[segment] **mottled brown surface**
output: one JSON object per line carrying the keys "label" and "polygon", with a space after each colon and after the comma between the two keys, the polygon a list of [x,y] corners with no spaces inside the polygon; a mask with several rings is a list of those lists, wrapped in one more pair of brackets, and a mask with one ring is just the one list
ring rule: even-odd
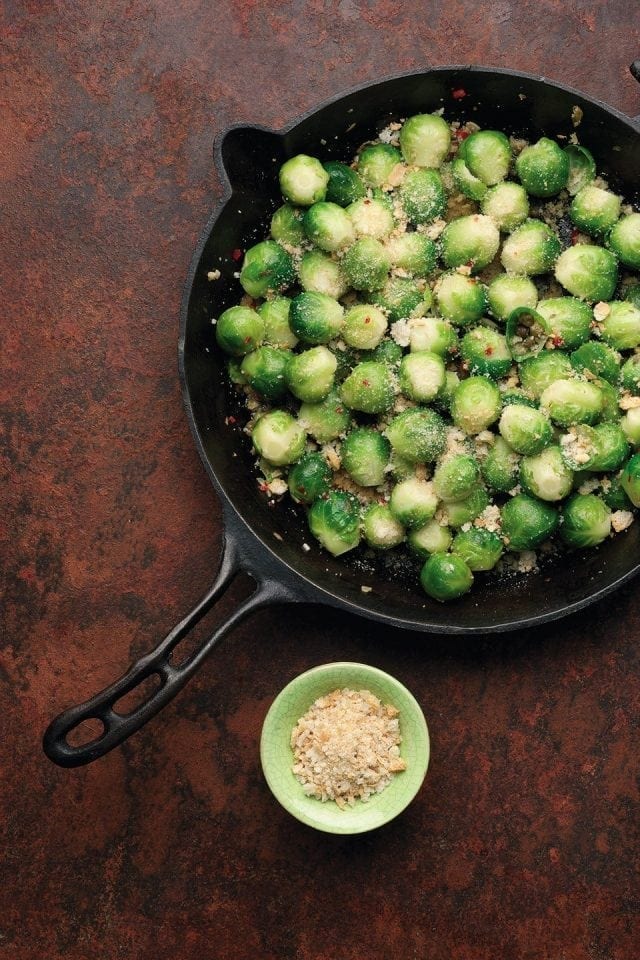
{"label": "mottled brown surface", "polygon": [[[280,960],[635,960],[640,954],[640,824],[638,764],[640,603],[633,587],[586,615],[542,630],[478,643],[409,636],[318,608],[263,611],[237,630],[174,705],[124,747],[89,768],[64,772],[44,760],[39,736],[52,714],[95,691],[163,633],[203,592],[219,559],[220,510],[196,455],[181,406],[176,374],[177,317],[181,288],[192,247],[219,189],[211,161],[210,140],[231,121],[246,120],[277,126],[347,86],[398,70],[458,61],[514,67],[565,80],[632,114],[640,112],[640,93],[626,69],[640,50],[636,4],[451,0],[444,2],[205,2],[201,0],[5,1],[0,16],[0,177],[2,200],[1,434],[3,599],[1,784],[0,957],[10,960],[206,958]],[[407,683],[424,705],[433,737],[432,767],[422,793],[405,815],[375,835],[341,841],[310,832],[277,808],[260,776],[257,746],[261,722],[272,697],[293,675],[316,663],[344,657],[379,664]]]}

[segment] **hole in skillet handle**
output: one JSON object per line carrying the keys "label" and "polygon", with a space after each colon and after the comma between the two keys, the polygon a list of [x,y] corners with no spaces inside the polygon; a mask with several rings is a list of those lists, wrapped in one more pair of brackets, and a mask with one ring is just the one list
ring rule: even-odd
{"label": "hole in skillet handle", "polygon": [[277,184],[279,168],[286,158],[283,140],[281,136],[266,128],[255,126],[238,125],[231,127],[217,139],[214,145],[214,159],[229,183],[234,192],[260,197],[273,192],[273,185]]}

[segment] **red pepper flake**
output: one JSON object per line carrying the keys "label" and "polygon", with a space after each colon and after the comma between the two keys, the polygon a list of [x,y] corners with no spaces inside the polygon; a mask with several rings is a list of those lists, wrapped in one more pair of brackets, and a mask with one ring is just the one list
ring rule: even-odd
{"label": "red pepper flake", "polygon": [[306,491],[304,485],[300,484],[298,484],[298,491],[303,494],[307,492]]}
{"label": "red pepper flake", "polygon": [[364,199],[364,204],[367,205],[371,204],[371,199]]}
{"label": "red pepper flake", "polygon": [[362,381],[362,386],[367,387],[371,384],[370,383],[368,380],[364,379]]}
{"label": "red pepper flake", "polygon": [[269,490],[268,486],[269,485],[264,482],[260,482],[259,484],[259,488],[260,492],[265,493]]}
{"label": "red pepper flake", "polygon": [[458,100],[462,99],[467,96],[467,91],[463,88],[457,88],[452,91],[452,95],[453,99]]}
{"label": "red pepper flake", "polygon": [[364,322],[365,324],[369,324],[371,322],[371,318],[368,316],[364,318]]}
{"label": "red pepper flake", "polygon": [[237,421],[236,422],[236,418],[232,415],[227,418],[227,423],[231,425],[235,425]]}
{"label": "red pepper flake", "polygon": [[248,336],[244,338],[244,343],[247,344],[251,343],[251,338],[252,337]]}
{"label": "red pepper flake", "polygon": [[470,136],[470,132],[467,130],[462,128],[458,128],[455,132],[455,139],[462,141]]}
{"label": "red pepper flake", "polygon": [[551,337],[551,342],[555,348],[560,347],[564,345],[564,340],[562,336],[556,334]]}
{"label": "red pepper flake", "polygon": [[494,350],[495,349],[491,346],[487,346],[484,351],[484,352],[486,356],[490,356],[493,354]]}
{"label": "red pepper flake", "polygon": [[577,229],[573,229],[571,233],[571,242],[573,246],[577,243],[579,236],[579,230]]}
{"label": "red pepper flake", "polygon": [[342,407],[338,407],[337,406],[336,411],[338,414],[342,414],[344,412],[344,408]]}
{"label": "red pepper flake", "polygon": [[236,248],[232,251],[231,255],[232,259],[237,262],[238,261],[242,258],[242,251],[240,248]]}

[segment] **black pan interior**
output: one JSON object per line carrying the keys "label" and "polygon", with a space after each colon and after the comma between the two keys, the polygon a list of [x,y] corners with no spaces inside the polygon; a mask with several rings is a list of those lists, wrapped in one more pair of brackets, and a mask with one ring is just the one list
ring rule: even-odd
{"label": "black pan interior", "polygon": [[[277,170],[283,159],[299,152],[349,160],[361,143],[371,138],[391,120],[444,107],[446,118],[479,123],[529,138],[573,133],[572,110],[577,105],[584,113],[578,130],[581,141],[594,153],[599,169],[630,202],[639,202],[640,138],[631,123],[620,115],[571,91],[532,77],[474,68],[452,68],[387,80],[350,94],[307,116],[283,134],[243,127],[228,132],[220,149],[221,158],[234,193],[208,226],[194,263],[185,300],[181,362],[188,411],[201,454],[219,492],[264,546],[265,566],[273,577],[292,577],[322,593],[325,600],[414,629],[443,632],[503,630],[556,617],[603,594],[636,571],[640,541],[640,524],[597,549],[564,557],[529,576],[505,580],[479,579],[471,593],[446,607],[429,600],[419,588],[416,564],[372,560],[363,549],[338,561],[320,550],[308,533],[303,513],[284,503],[271,505],[257,488],[248,441],[241,429],[246,417],[227,381],[210,320],[242,296],[233,253],[267,236],[270,215],[280,203]],[[219,268],[221,279],[210,283],[206,273]],[[456,100],[451,92],[463,89],[466,95]],[[364,594],[361,586],[374,588]]]}

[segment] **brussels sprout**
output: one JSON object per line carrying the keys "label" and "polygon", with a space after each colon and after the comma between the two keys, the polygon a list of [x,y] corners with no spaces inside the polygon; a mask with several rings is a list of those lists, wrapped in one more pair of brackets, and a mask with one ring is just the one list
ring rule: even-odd
{"label": "brussels sprout", "polygon": [[320,403],[302,403],[298,413],[299,422],[305,429],[307,433],[320,443],[325,443],[335,439],[347,430],[351,421],[351,415],[336,391],[331,391]]}
{"label": "brussels sprout", "polygon": [[438,317],[421,317],[412,319],[409,330],[411,352],[429,351],[447,358],[457,350],[458,340],[456,332],[449,322]]}
{"label": "brussels sprout", "polygon": [[434,553],[429,556],[420,574],[422,588],[431,597],[442,602],[460,597],[471,589],[474,579],[473,574],[469,567],[461,557],[455,554]]}
{"label": "brussels sprout", "polygon": [[451,405],[451,415],[455,424],[467,434],[472,435],[480,433],[499,418],[501,407],[500,392],[494,383],[481,377],[472,376],[460,383],[454,393]]}
{"label": "brussels sprout", "polygon": [[390,277],[382,289],[374,292],[372,296],[373,301],[386,311],[390,323],[405,318],[422,316],[430,306],[430,289],[421,290],[413,280],[401,277]]}
{"label": "brussels sprout", "polygon": [[287,244],[295,248],[305,242],[306,237],[303,225],[303,212],[285,203],[274,212],[271,221],[270,233],[273,240],[281,244]]}
{"label": "brussels sprout", "polygon": [[493,259],[498,251],[500,240],[498,228],[490,218],[480,214],[474,214],[457,218],[449,222],[441,235],[442,257],[446,266],[451,268],[463,265],[470,265],[473,271],[477,271],[487,266]]}
{"label": "brussels sprout", "polygon": [[286,250],[273,240],[268,240],[257,244],[246,251],[240,275],[240,282],[246,293],[255,298],[262,297],[270,290],[278,291],[283,289],[292,283],[296,277],[294,264],[290,255]]}
{"label": "brussels sprout", "polygon": [[474,278],[453,271],[442,275],[433,290],[438,308],[443,317],[459,325],[467,325],[480,319],[487,306],[486,289],[483,284]]}
{"label": "brussels sprout", "polygon": [[451,166],[451,171],[455,188],[464,195],[475,201],[480,201],[487,192],[488,188],[484,182],[472,174],[464,160],[460,157],[456,157]]}
{"label": "brussels sprout", "polygon": [[430,114],[419,114],[407,119],[401,128],[399,137],[402,154],[406,162],[411,165],[430,168],[438,168],[447,156],[450,147],[451,135],[448,124],[441,117]]}
{"label": "brussels sprout", "polygon": [[574,475],[570,466],[565,462],[561,448],[555,444],[545,449],[537,455],[524,457],[520,465],[519,477],[523,488],[527,493],[543,501],[550,502],[559,501],[568,495],[571,491]]}
{"label": "brussels sprout", "polygon": [[412,399],[421,402],[428,402],[436,396],[445,384],[445,368],[443,360],[438,354],[427,351],[412,352],[403,357],[400,365],[399,376],[400,391]]}
{"label": "brussels sprout", "polygon": [[287,385],[295,397],[307,403],[316,403],[324,399],[330,392],[334,384],[337,361],[333,353],[326,346],[317,346],[292,356],[286,367],[286,379]]}
{"label": "brussels sprout", "polygon": [[355,242],[348,250],[343,259],[343,265],[347,278],[354,289],[362,291],[373,291],[381,288],[384,284],[391,265],[389,257],[385,249],[380,242],[370,237],[363,237]]}
{"label": "brussels sprout", "polygon": [[482,213],[492,218],[502,232],[511,232],[527,220],[529,213],[529,204],[526,192],[521,185],[511,182],[504,182],[491,187],[482,198],[481,205]]}
{"label": "brussels sprout", "polygon": [[424,561],[433,553],[445,553],[451,544],[452,536],[447,526],[442,526],[437,520],[431,520],[424,525],[411,529],[407,536],[407,542],[411,552]]}
{"label": "brussels sprout", "polygon": [[527,192],[532,196],[540,198],[546,198],[556,195],[567,185],[569,174],[570,163],[568,157],[555,141],[543,137],[535,144],[524,148],[515,161],[516,171],[518,176]]}
{"label": "brussels sprout", "polygon": [[634,454],[628,461],[623,470],[620,483],[623,489],[629,499],[635,507],[640,507],[640,454]]}
{"label": "brussels sprout", "polygon": [[514,274],[537,275],[551,270],[561,251],[561,244],[555,233],[546,223],[533,218],[527,220],[518,227],[508,236],[503,245],[501,256],[501,262],[505,270]]}
{"label": "brussels sprout", "polygon": [[616,476],[603,478],[601,482],[602,491],[601,496],[604,502],[613,510],[633,510],[633,505],[622,487],[620,477]]}
{"label": "brussels sprout", "polygon": [[349,285],[339,262],[319,251],[314,250],[306,252],[303,256],[298,267],[299,282],[304,291],[324,294],[337,300],[347,292]]}
{"label": "brussels sprout", "polygon": [[337,362],[336,374],[335,376],[336,384],[342,383],[352,371],[357,362],[361,359],[359,352],[345,345],[344,346],[339,340],[334,351]]}
{"label": "brussels sprout", "polygon": [[470,495],[463,500],[447,502],[445,506],[446,515],[449,525],[455,529],[459,529],[466,524],[471,522],[479,516],[489,504],[489,498],[487,492],[483,486],[477,485]]}
{"label": "brussels sprout", "polygon": [[512,449],[521,454],[528,456],[533,456],[539,453],[550,444],[553,438],[553,429],[551,423],[542,411],[520,404],[512,404],[503,409],[498,426],[500,434]]}
{"label": "brussels sprout", "polygon": [[385,247],[392,266],[401,268],[415,275],[426,277],[433,272],[437,258],[437,249],[433,240],[420,233],[410,232],[387,240]]}
{"label": "brussels sprout", "polygon": [[411,528],[423,525],[434,516],[437,508],[438,499],[434,490],[433,484],[410,475],[407,479],[401,481],[393,488],[390,498],[390,507],[392,514],[403,526]]}
{"label": "brussels sprout", "polygon": [[635,447],[640,446],[640,408],[630,408],[620,420],[620,426],[627,440]]}
{"label": "brussels sprout", "polygon": [[264,322],[258,313],[249,307],[239,306],[233,306],[222,313],[216,322],[216,339],[218,344],[225,352],[234,356],[242,356],[254,350],[262,343],[264,336]]}
{"label": "brussels sprout", "polygon": [[504,504],[501,511],[502,523],[502,531],[510,550],[521,551],[534,549],[551,536],[558,525],[558,515],[555,508],[546,503],[523,494],[518,494]]}
{"label": "brussels sprout", "polygon": [[440,410],[450,413],[451,406],[455,392],[460,383],[460,379],[455,371],[445,370],[445,384],[433,402]]}
{"label": "brussels sprout", "polygon": [[309,510],[308,519],[310,531],[327,550],[335,556],[339,556],[356,547],[360,540],[360,509],[357,499],[352,495],[339,491],[331,491],[326,498],[320,498],[315,501]]}
{"label": "brussels sprout", "polygon": [[461,531],[455,537],[451,546],[451,553],[462,558],[472,572],[492,570],[502,555],[504,548],[502,540],[498,534],[483,528],[475,527],[467,531]]}
{"label": "brussels sprout", "polygon": [[482,181],[488,186],[492,186],[505,179],[508,174],[511,160],[511,148],[508,138],[501,132],[490,130],[482,130],[472,134],[461,143],[458,154],[465,162],[471,173]]}
{"label": "brussels sprout", "polygon": [[329,492],[332,478],[332,471],[321,453],[313,452],[304,455],[289,471],[288,482],[289,491],[294,501],[308,505],[312,504],[319,497]]}
{"label": "brussels sprout", "polygon": [[519,307],[514,309],[507,319],[506,330],[506,341],[512,355],[516,360],[521,361],[538,355],[548,342],[551,331],[545,318],[533,308]]}
{"label": "brussels sprout", "polygon": [[569,172],[567,184],[567,190],[573,196],[594,179],[596,174],[596,165],[593,157],[589,150],[579,145],[572,144],[564,148],[564,152],[569,161]]}
{"label": "brussels sprout", "polygon": [[640,283],[631,283],[624,288],[623,294],[624,300],[625,300],[631,303],[636,307],[640,309]]}
{"label": "brussels sprout", "polygon": [[506,375],[513,364],[512,357],[505,337],[489,327],[478,326],[466,333],[462,339],[460,349],[461,355],[468,365],[471,373],[498,379]]}
{"label": "brussels sprout", "polygon": [[255,424],[252,434],[252,441],[255,448],[260,455],[271,464],[278,466],[294,463],[299,460],[304,452],[306,440],[305,430],[299,422],[288,413],[282,410],[275,410],[261,416]]}
{"label": "brussels sprout", "polygon": [[310,241],[325,251],[332,252],[340,249],[355,241],[355,233],[353,222],[343,208],[336,204],[325,201],[321,201],[308,208],[304,216],[303,224],[306,235]]}
{"label": "brussels sprout", "polygon": [[[640,352],[629,357],[622,366],[620,373],[620,380],[623,388],[635,395],[640,395]],[[618,358],[618,364],[620,361],[619,354],[615,354]]]}
{"label": "brussels sprout", "polygon": [[612,385],[604,379],[598,379],[593,381],[601,392],[603,400],[603,408],[600,417],[600,422],[618,422],[620,418],[620,408],[619,410],[620,395],[617,387]]}
{"label": "brussels sprout", "polygon": [[422,169],[410,171],[404,178],[399,190],[400,201],[408,218],[412,223],[419,224],[431,223],[436,219],[442,217],[446,209],[447,201],[442,179],[436,170]]}
{"label": "brussels sprout", "polygon": [[613,226],[620,216],[621,201],[619,197],[608,191],[590,184],[581,189],[574,197],[569,211],[572,222],[582,231],[597,236],[603,235]]}
{"label": "brussels sprout", "polygon": [[[613,227],[608,238],[608,244],[610,248],[619,259],[622,264],[636,270],[640,270],[640,213],[635,212],[621,218]],[[599,299],[608,299],[606,296]]]}
{"label": "brussels sprout", "polygon": [[363,523],[363,530],[365,538],[370,546],[376,549],[386,550],[399,545],[405,538],[404,528],[392,515],[388,505],[373,504],[364,512]]}
{"label": "brussels sprout", "polygon": [[576,244],[563,252],[558,258],[555,268],[555,276],[559,283],[574,296],[591,301],[606,301],[612,298],[617,282],[618,274],[616,258],[611,252],[603,248],[587,244]]}
{"label": "brussels sprout", "polygon": [[344,207],[366,195],[366,186],[357,172],[345,164],[337,161],[329,161],[322,164],[329,177],[326,194],[326,200]]}
{"label": "brussels sprout", "polygon": [[540,300],[537,306],[537,311],[547,322],[547,326],[557,346],[572,350],[578,347],[589,339],[593,317],[592,311],[588,305],[574,297],[560,297]]}
{"label": "brussels sprout", "polygon": [[391,339],[383,339],[371,353],[371,359],[377,361],[383,362],[395,367],[399,365],[403,355],[402,347]]}
{"label": "brussels sprout", "polygon": [[294,348],[299,341],[292,331],[289,324],[289,315],[291,300],[284,297],[277,297],[262,304],[257,311],[264,324],[264,344],[282,349]]}
{"label": "brussels sprout", "polygon": [[389,462],[391,450],[389,442],[383,435],[373,428],[358,428],[353,430],[346,436],[341,445],[341,455],[342,467],[356,483],[363,487],[380,486],[384,481],[386,468]]}
{"label": "brussels sprout", "polygon": [[387,320],[384,314],[376,307],[369,304],[359,304],[346,311],[342,336],[344,340],[349,346],[362,350],[372,350],[377,346],[387,330]]}
{"label": "brussels sprout", "polygon": [[445,426],[440,416],[434,411],[422,408],[412,408],[394,417],[386,428],[386,434],[391,443],[395,456],[408,463],[426,463],[435,461],[443,451],[446,443]]}
{"label": "brussels sprout", "polygon": [[545,389],[540,398],[540,405],[543,410],[547,411],[554,422],[560,426],[568,426],[579,423],[592,424],[597,421],[601,414],[603,406],[603,396],[601,390],[593,383],[577,380],[558,379]]}
{"label": "brussels sprout", "polygon": [[490,488],[498,492],[507,493],[516,486],[518,479],[518,473],[519,457],[502,437],[497,437],[481,465],[481,471],[483,479]]}
{"label": "brussels sprout", "polygon": [[503,407],[514,405],[521,405],[532,408],[538,408],[535,400],[521,388],[517,388],[501,389],[501,396]]}
{"label": "brussels sprout", "polygon": [[383,239],[389,235],[394,228],[394,221],[392,212],[384,201],[374,199],[364,198],[353,203],[346,208],[346,212],[352,223],[356,234],[360,237],[368,237],[376,239]]}
{"label": "brussels sprout", "polygon": [[232,358],[227,361],[227,369],[229,377],[232,383],[240,385],[247,385],[247,378],[242,374],[241,367],[241,358]]}
{"label": "brussels sprout", "polygon": [[292,331],[302,342],[316,345],[327,343],[340,333],[344,320],[344,309],[336,300],[326,294],[315,292],[303,292],[292,300],[290,308],[289,321]]}
{"label": "brussels sprout", "polygon": [[289,351],[280,350],[269,346],[261,346],[244,357],[241,366],[241,372],[250,386],[260,395],[271,401],[276,401],[282,398],[288,389],[285,375],[291,355]]}
{"label": "brussels sprout", "polygon": [[614,384],[618,381],[620,374],[620,367],[621,359],[619,354],[606,345],[596,341],[587,341],[571,354],[570,359],[574,368],[581,373],[588,370],[596,376]]}
{"label": "brussels sprout", "polygon": [[487,293],[488,304],[491,311],[496,318],[506,320],[515,308],[524,308],[535,309],[538,301],[538,294],[536,286],[528,277],[513,275],[504,273],[495,277],[489,285]]}
{"label": "brussels sprout", "polygon": [[608,303],[609,311],[605,317],[600,322],[600,328],[602,339],[612,347],[618,350],[631,349],[640,346],[640,309],[627,301],[612,301]]}
{"label": "brussels sprout", "polygon": [[479,468],[476,459],[472,456],[465,454],[450,454],[442,459],[437,465],[433,478],[433,487],[439,499],[448,502],[464,500],[471,494],[479,479]]}
{"label": "brussels sprout", "polygon": [[603,542],[611,533],[611,511],[601,498],[592,494],[582,495],[576,494],[562,507],[562,522],[559,528],[559,532],[562,539],[568,546],[578,548],[591,547]]}
{"label": "brussels sprout", "polygon": [[394,397],[394,388],[392,376],[386,364],[374,361],[364,361],[356,366],[340,387],[340,395],[343,401],[349,408],[370,414],[386,412],[392,405]]}
{"label": "brussels sprout", "polygon": [[568,379],[576,374],[568,356],[560,350],[544,351],[534,357],[523,360],[519,365],[519,372],[521,383],[524,389],[538,400],[547,387],[557,380]]}
{"label": "brussels sprout", "polygon": [[397,164],[402,162],[402,155],[397,148],[389,144],[376,144],[363,147],[358,158],[358,172],[365,182],[375,187],[379,187],[387,182],[392,171]]}
{"label": "brussels sprout", "polygon": [[303,154],[299,154],[288,160],[281,167],[279,173],[279,179],[281,191],[284,197],[292,203],[301,206],[308,206],[319,201],[324,200],[329,179],[329,175],[323,168],[319,160]]}
{"label": "brussels sprout", "polygon": [[618,469],[629,456],[629,445],[624,431],[618,423],[609,422],[596,425],[593,429],[595,437],[596,453],[588,469],[597,472],[613,471]]}

